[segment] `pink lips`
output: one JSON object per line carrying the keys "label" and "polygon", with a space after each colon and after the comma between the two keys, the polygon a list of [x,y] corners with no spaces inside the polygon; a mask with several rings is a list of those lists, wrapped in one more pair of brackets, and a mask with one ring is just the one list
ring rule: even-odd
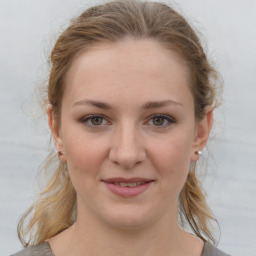
{"label": "pink lips", "polygon": [[104,183],[111,192],[119,196],[124,197],[133,197],[143,193],[145,191],[146,191],[153,182],[153,180],[142,178],[132,178],[128,179],[122,178],[110,178],[112,179],[107,179],[103,180]]}

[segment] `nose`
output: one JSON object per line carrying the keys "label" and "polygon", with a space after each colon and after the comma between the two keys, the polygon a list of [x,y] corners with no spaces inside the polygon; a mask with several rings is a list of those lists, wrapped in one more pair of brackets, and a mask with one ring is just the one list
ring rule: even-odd
{"label": "nose", "polygon": [[140,135],[138,131],[135,126],[131,125],[123,125],[122,127],[116,128],[111,144],[111,148],[109,154],[109,159],[113,162],[119,165],[125,169],[130,169],[142,162],[146,159],[146,152]]}

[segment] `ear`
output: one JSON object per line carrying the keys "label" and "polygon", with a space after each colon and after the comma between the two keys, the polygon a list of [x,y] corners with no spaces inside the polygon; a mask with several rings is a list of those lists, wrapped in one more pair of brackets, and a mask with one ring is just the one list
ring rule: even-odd
{"label": "ear", "polygon": [[212,126],[213,120],[213,109],[209,107],[207,107],[206,110],[206,114],[204,118],[197,124],[197,127],[195,137],[193,144],[192,150],[191,154],[190,159],[192,162],[196,162],[199,158],[199,156],[197,153],[198,151],[202,151],[207,142]]}
{"label": "ear", "polygon": [[50,104],[49,103],[47,107],[48,123],[51,130],[55,146],[56,150],[59,152],[61,152],[58,156],[61,161],[66,161],[63,149],[63,142],[61,134],[61,131],[59,125],[56,120],[54,116],[53,110],[53,106]]}

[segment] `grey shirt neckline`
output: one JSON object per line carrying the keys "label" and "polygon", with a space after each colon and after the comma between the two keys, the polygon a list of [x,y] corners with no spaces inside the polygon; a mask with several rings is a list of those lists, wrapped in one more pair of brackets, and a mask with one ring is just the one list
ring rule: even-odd
{"label": "grey shirt neckline", "polygon": [[[30,246],[17,253],[11,256],[55,256],[51,248],[49,243],[46,241],[37,245]],[[202,256],[228,256],[228,254],[226,254],[220,250],[218,249],[208,242],[205,242],[204,244],[203,251],[201,255]]]}

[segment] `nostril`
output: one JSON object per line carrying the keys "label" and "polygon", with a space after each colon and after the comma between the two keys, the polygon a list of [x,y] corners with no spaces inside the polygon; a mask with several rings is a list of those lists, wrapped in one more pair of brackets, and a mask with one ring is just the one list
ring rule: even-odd
{"label": "nostril", "polygon": [[113,161],[113,157],[111,160],[115,165],[119,165],[126,169],[130,169],[141,163],[143,161],[141,161],[136,157],[137,158],[133,157],[124,156],[120,157],[119,155],[119,158],[114,160]]}

